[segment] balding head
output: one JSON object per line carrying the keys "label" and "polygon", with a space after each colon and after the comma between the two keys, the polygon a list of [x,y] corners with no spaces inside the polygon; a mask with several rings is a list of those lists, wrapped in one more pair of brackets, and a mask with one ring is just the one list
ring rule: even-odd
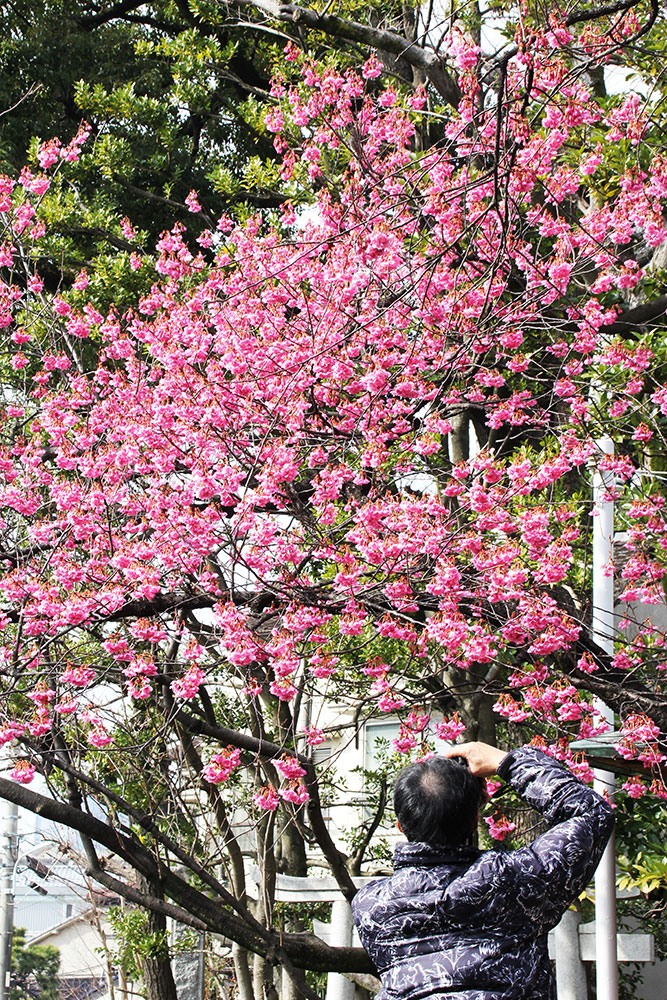
{"label": "balding head", "polygon": [[471,836],[482,799],[482,781],[472,776],[466,765],[456,760],[436,756],[404,768],[399,774],[394,784],[394,807],[401,829],[409,841],[430,843],[439,846],[445,846],[465,843]]}

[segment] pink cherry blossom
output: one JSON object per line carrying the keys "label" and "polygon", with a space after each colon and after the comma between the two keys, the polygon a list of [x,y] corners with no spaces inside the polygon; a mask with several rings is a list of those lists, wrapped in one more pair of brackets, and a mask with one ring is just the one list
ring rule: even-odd
{"label": "pink cherry blossom", "polygon": [[[54,294],[32,267],[50,253],[43,196],[66,189],[86,135],[40,144],[35,165],[15,179],[0,177],[3,226],[0,326],[15,391],[5,400],[0,455],[0,512],[5,539],[22,540],[0,565],[2,674],[14,684],[0,743],[25,736],[46,747],[62,732],[97,763],[117,731],[137,742],[177,718],[263,733],[276,740],[244,769],[231,745],[201,766],[203,782],[249,781],[273,759],[283,786],[253,792],[259,809],[305,802],[304,768],[284,747],[321,745],[324,730],[307,724],[307,707],[326,703],[350,721],[384,713],[399,718],[395,749],[415,757],[429,753],[435,737],[455,742],[465,732],[458,691],[484,692],[502,720],[540,732],[546,749],[586,780],[591,770],[568,743],[605,730],[587,689],[624,677],[655,698],[667,673],[666,638],[648,619],[620,636],[611,660],[591,653],[577,603],[590,539],[590,479],[596,470],[612,474],[617,523],[627,539],[615,570],[624,600],[650,605],[664,602],[667,509],[661,487],[648,476],[647,453],[663,435],[667,393],[653,329],[627,336],[620,312],[646,300],[661,277],[644,259],[667,239],[667,162],[655,132],[655,107],[633,92],[598,100],[570,46],[601,67],[630,28],[622,17],[609,36],[587,22],[565,26],[555,13],[546,26],[518,24],[516,52],[508,46],[503,101],[489,101],[477,45],[459,24],[449,34],[446,54],[457,73],[461,100],[442,123],[443,142],[421,148],[424,90],[406,100],[373,55],[359,72],[322,65],[291,44],[265,116],[281,178],[300,195],[275,213],[221,219],[202,232],[198,196],[188,194],[189,223],[170,219],[153,248],[126,218],[114,224],[134,248],[128,262],[141,278],[132,308],[107,303],[91,264]],[[624,718],[619,751],[649,767],[661,763],[664,739],[657,715]],[[642,154],[617,161],[613,184],[599,186],[614,146]],[[620,444],[614,456],[603,456],[597,442],[604,431]],[[506,837],[512,825],[503,816],[487,822],[492,836]],[[33,703],[20,719],[13,703]]]}
{"label": "pink cherry blossom", "polygon": [[439,722],[435,725],[434,730],[439,739],[449,742],[455,742],[458,738],[465,730],[465,725],[460,718],[458,712],[455,712],[450,719],[445,718],[443,721]]}
{"label": "pink cherry blossom", "polygon": [[303,728],[303,733],[306,739],[307,744],[311,746],[315,746],[323,744],[326,738],[322,729],[315,726],[311,726]]}
{"label": "pink cherry blossom", "polygon": [[294,779],[299,778],[306,774],[306,770],[298,764],[294,758],[284,754],[283,757],[273,760],[274,765],[284,779]]}
{"label": "pink cherry blossom", "polygon": [[189,210],[193,213],[197,213],[201,212],[201,206],[198,199],[197,193],[193,190],[191,190],[184,200]]}
{"label": "pink cherry blossom", "polygon": [[69,683],[76,687],[85,687],[92,683],[95,679],[97,675],[96,671],[92,668],[72,664],[68,664],[66,670],[62,672],[60,679],[62,683]]}
{"label": "pink cherry blossom", "polygon": [[79,706],[79,702],[77,698],[73,698],[70,696],[66,696],[54,705],[54,712],[64,715],[70,715],[76,712]]}
{"label": "pink cherry blossom", "polygon": [[88,735],[88,742],[94,747],[98,749],[103,749],[114,743],[114,738],[103,725],[98,724],[93,726]]}
{"label": "pink cherry blossom", "polygon": [[623,782],[621,787],[626,791],[631,798],[636,799],[643,797],[647,791],[647,785],[637,777],[630,777]]}
{"label": "pink cherry blossom", "polygon": [[171,682],[170,686],[173,693],[176,697],[188,700],[196,697],[200,687],[204,683],[206,676],[203,670],[194,663],[182,677]]}
{"label": "pink cherry blossom", "polygon": [[212,784],[218,784],[228,780],[231,775],[238,766],[240,762],[241,751],[237,748],[228,747],[214,756],[201,772],[205,780]]}
{"label": "pink cherry blossom", "polygon": [[37,157],[39,164],[42,169],[47,169],[58,161],[61,145],[59,139],[55,139],[42,144],[38,152]]}
{"label": "pink cherry blossom", "polygon": [[495,840],[502,841],[516,829],[516,824],[510,821],[503,813],[492,817],[485,817],[485,822],[488,826],[490,836]]}
{"label": "pink cherry blossom", "polygon": [[0,746],[4,745],[11,742],[23,734],[26,730],[26,724],[15,721],[0,728]]}
{"label": "pink cherry blossom", "polygon": [[418,745],[418,740],[414,731],[403,725],[400,728],[398,736],[391,741],[396,750],[400,753],[408,753]]}
{"label": "pink cherry blossom", "polygon": [[253,794],[253,801],[260,809],[271,812],[276,810],[280,801],[278,793],[274,787],[270,785],[265,785],[258,793]]}
{"label": "pink cherry blossom", "polygon": [[10,779],[21,784],[28,784],[33,780],[35,773],[35,767],[27,761],[21,760],[15,764],[13,768],[9,773]]}
{"label": "pink cherry blossom", "polygon": [[303,804],[309,800],[310,796],[302,782],[294,779],[278,789],[279,796],[285,800],[297,805]]}

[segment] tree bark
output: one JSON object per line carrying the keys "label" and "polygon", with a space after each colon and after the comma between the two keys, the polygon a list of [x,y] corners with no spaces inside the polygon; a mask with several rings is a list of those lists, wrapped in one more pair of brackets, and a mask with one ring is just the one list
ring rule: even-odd
{"label": "tree bark", "polygon": [[[148,933],[155,938],[157,945],[155,954],[144,956],[141,961],[141,972],[145,987],[147,1000],[178,1000],[169,955],[167,925],[165,915],[147,909]],[[162,889],[158,882],[146,879],[139,874],[137,881],[138,889],[158,898],[162,897]]]}
{"label": "tree bark", "polygon": [[460,98],[460,91],[457,83],[448,73],[441,58],[436,52],[419,46],[410,40],[394,32],[351,21],[329,14],[325,14],[293,4],[280,3],[275,0],[248,0],[253,6],[279,21],[286,22],[374,48],[400,57],[406,62],[424,73],[443,99],[456,108]]}
{"label": "tree bark", "polygon": [[[280,841],[279,870],[289,875],[301,877],[307,876],[307,863],[305,843],[294,820],[285,809],[284,822],[280,835]],[[291,977],[282,976],[281,1000],[302,1000],[305,984],[305,975],[303,970],[296,970]],[[284,928],[289,933],[299,933],[304,931],[304,921],[296,918],[290,918],[285,921]]]}
{"label": "tree bark", "polygon": [[[278,963],[287,960],[292,965],[317,971],[374,972],[373,964],[362,948],[334,948],[309,933],[282,935],[260,929],[231,910],[219,897],[212,899],[159,861],[136,839],[129,837],[115,826],[62,802],[54,800],[7,779],[0,778],[0,796],[36,814],[63,824],[91,838],[150,880],[160,880],[163,895],[156,897],[111,875],[100,866],[88,872],[90,876],[131,902],[174,918],[190,926],[222,935],[255,953],[272,956]],[[165,895],[176,902],[169,902]]]}
{"label": "tree bark", "polygon": [[449,442],[450,454],[452,465],[456,465],[467,460],[469,456],[469,420],[466,412],[453,413],[449,418],[452,428],[449,437]]}
{"label": "tree bark", "polygon": [[250,971],[248,951],[235,943],[232,948],[232,955],[234,966],[238,995],[238,1000],[254,1000],[253,981]]}

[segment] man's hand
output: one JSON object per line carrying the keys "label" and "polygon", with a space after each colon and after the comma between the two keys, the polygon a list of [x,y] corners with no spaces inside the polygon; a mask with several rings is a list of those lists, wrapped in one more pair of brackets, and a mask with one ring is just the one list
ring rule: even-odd
{"label": "man's hand", "polygon": [[442,751],[442,756],[447,758],[456,757],[463,757],[467,762],[471,775],[478,777],[486,777],[494,775],[508,752],[478,741],[454,745]]}

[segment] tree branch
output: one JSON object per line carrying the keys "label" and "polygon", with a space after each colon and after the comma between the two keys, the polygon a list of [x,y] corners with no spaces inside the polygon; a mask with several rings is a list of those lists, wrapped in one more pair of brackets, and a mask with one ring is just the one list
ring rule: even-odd
{"label": "tree branch", "polygon": [[374,816],[364,833],[363,838],[355,854],[350,861],[350,869],[355,874],[360,874],[362,861],[365,853],[384,815],[387,801],[387,781],[385,777],[381,784],[377,808]]}
{"label": "tree branch", "polygon": [[[189,216],[190,211],[187,205],[167,197],[139,187],[126,180],[118,174],[112,175],[114,181],[135,196],[164,205],[179,212]],[[206,213],[202,213],[201,218],[208,226],[213,226],[213,221]]]}
{"label": "tree branch", "polygon": [[251,951],[279,964],[283,950],[295,966],[320,971],[374,972],[374,966],[362,948],[332,948],[313,935],[306,934],[280,935],[265,931],[260,935],[239,918],[220,906],[220,900],[210,899],[152,856],[135,838],[130,838],[102,821],[67,804],[47,797],[9,780],[0,777],[0,797],[30,811],[76,831],[105,847],[142,875],[161,881],[166,893],[180,905],[174,905],[140,894],[137,898],[137,890],[112,876],[89,860],[91,877],[129,899],[159,912],[166,913],[191,926],[199,926],[197,919],[207,929],[231,939]]}
{"label": "tree branch", "polygon": [[56,758],[54,762],[56,766],[117,806],[120,811],[126,814],[144,830],[152,835],[163,847],[196,875],[216,894],[245,920],[256,925],[255,929],[261,931],[261,926],[256,922],[243,903],[235,897],[188,852],[162,831],[151,817],[137,810],[121,796],[105,785],[62,760]]}
{"label": "tree branch", "polygon": [[[285,748],[271,741],[266,740],[222,726],[208,722],[198,717],[193,716],[181,709],[175,709],[173,715],[174,720],[192,734],[208,736],[223,744],[228,744],[264,758],[271,758],[280,756],[285,752]],[[292,755],[305,767],[309,764],[309,759],[296,753]]]}
{"label": "tree branch", "polygon": [[320,31],[333,37],[355,42],[401,57],[409,64],[425,73],[432,85],[448,104],[456,107],[460,99],[460,91],[458,85],[445,68],[442,58],[431,49],[422,48],[412,41],[394,32],[377,28],[329,14],[324,14],[292,4],[281,3],[276,0],[244,0],[278,21],[313,30]]}
{"label": "tree branch", "polygon": [[634,328],[646,325],[667,315],[667,294],[663,294],[658,298],[621,312],[614,322],[604,327],[605,334],[626,336],[631,333]]}
{"label": "tree branch", "polygon": [[62,231],[64,235],[73,235],[90,236],[94,238],[106,240],[112,246],[116,249],[130,253],[139,251],[140,247],[116,235],[108,230],[101,227],[73,226],[63,226]]}
{"label": "tree branch", "polygon": [[88,15],[76,18],[76,22],[83,28],[95,28],[144,6],[143,0],[124,0],[108,8],[100,10],[96,14]]}
{"label": "tree branch", "polygon": [[115,611],[108,615],[100,615],[99,620],[110,621],[119,621],[128,618],[139,618],[150,617],[167,612],[185,611],[209,608],[219,602],[220,598],[202,594],[185,595],[171,592],[158,595],[151,599],[129,601]]}
{"label": "tree branch", "polygon": [[620,2],[611,4],[590,10],[576,12],[568,16],[564,22],[566,26],[570,26],[574,24],[596,20],[605,16],[627,11],[639,5],[642,0],[620,0]]}
{"label": "tree branch", "polygon": [[342,893],[348,901],[352,900],[357,890],[345,862],[345,858],[336,846],[330,834],[322,815],[318,783],[313,765],[309,761],[304,783],[310,797],[307,804],[307,812],[312,831],[328,863]]}
{"label": "tree branch", "polygon": [[[353,898],[357,890],[346,866],[345,859],[332,840],[322,815],[316,774],[308,758],[297,753],[293,753],[294,758],[305,767],[307,772],[304,782],[310,796],[307,806],[308,815],[312,831],[329,864],[343,894],[349,901]],[[226,743],[265,758],[276,758],[285,752],[285,748],[266,740],[210,723],[200,718],[192,716],[182,710],[174,710],[174,720],[192,733],[209,736],[222,743]]]}
{"label": "tree branch", "polygon": [[[81,627],[87,627],[104,622],[110,622],[121,621],[128,618],[137,618],[152,617],[168,612],[194,610],[213,607],[219,601],[219,597],[192,594],[188,595],[171,592],[158,595],[151,599],[140,599],[128,601],[116,610],[106,614],[102,611],[86,622],[81,622]],[[4,613],[10,622],[15,623],[25,614],[25,607],[18,609],[6,609]]]}
{"label": "tree branch", "polygon": [[[599,697],[615,711],[622,715],[631,711],[649,715],[663,732],[667,732],[667,700],[664,694],[650,689],[634,680],[633,674],[613,667],[608,656],[590,639],[581,636],[566,663],[564,658],[558,658],[559,665],[565,674],[569,676],[574,686]],[[576,660],[583,651],[590,654],[598,666],[598,670],[592,674],[581,671],[576,667]]]}
{"label": "tree branch", "polygon": [[15,566],[27,559],[42,552],[53,550],[53,543],[36,543],[21,549],[5,550],[0,550],[0,562],[7,562]]}
{"label": "tree branch", "polygon": [[101,867],[94,865],[90,860],[85,873],[98,882],[129,901],[158,913],[171,917],[181,923],[203,931],[209,930],[206,923],[181,908],[156,897],[142,892],[126,883],[112,876]]}

